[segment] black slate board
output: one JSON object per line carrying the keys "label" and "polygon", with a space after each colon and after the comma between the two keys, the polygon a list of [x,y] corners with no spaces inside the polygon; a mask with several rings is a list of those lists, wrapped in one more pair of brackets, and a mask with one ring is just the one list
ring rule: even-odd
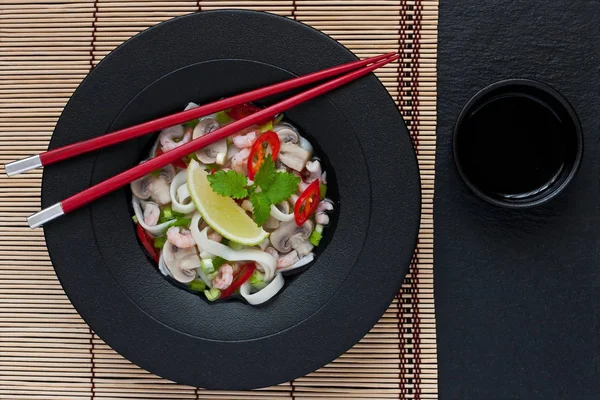
{"label": "black slate board", "polygon": [[[435,210],[435,279],[440,399],[572,399],[585,400],[600,399],[600,30],[600,1],[502,1],[455,0],[440,2],[438,127]],[[572,104],[579,116],[584,132],[584,157],[579,173],[566,191],[543,207],[532,210],[506,210],[489,205],[471,194],[459,177],[453,162],[451,146],[454,123],[463,105],[480,89],[491,83],[506,78],[527,78],[543,81],[561,92]]]}

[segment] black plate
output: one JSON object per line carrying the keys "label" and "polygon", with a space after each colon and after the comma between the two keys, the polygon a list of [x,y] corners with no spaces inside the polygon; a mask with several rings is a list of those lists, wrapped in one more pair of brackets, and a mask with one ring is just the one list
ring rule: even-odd
{"label": "black plate", "polygon": [[[240,302],[208,303],[166,281],[146,258],[135,237],[128,204],[128,190],[123,189],[45,227],[46,240],[57,275],[74,306],[95,332],[119,353],[149,371],[178,382],[207,388],[246,389],[277,384],[304,375],[331,361],[356,343],[379,319],[399,289],[415,247],[420,215],[419,175],[413,148],[399,112],[384,88],[372,75],[328,95],[291,110],[287,115],[313,142],[326,157],[332,178],[331,189],[338,203],[335,227],[325,232],[327,245],[311,268],[293,280],[277,298],[263,307],[252,307]],[[115,50],[93,70],[73,95],[57,124],[50,146],[54,148],[181,109],[189,101],[204,102],[355,59],[347,49],[316,30],[290,20],[268,14],[242,11],[203,12],[178,18],[149,29]],[[136,164],[151,136],[44,169],[42,202],[45,207]]]}

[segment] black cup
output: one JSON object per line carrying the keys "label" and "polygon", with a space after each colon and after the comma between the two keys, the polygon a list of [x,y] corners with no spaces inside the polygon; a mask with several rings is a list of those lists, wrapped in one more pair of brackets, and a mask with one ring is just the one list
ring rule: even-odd
{"label": "black cup", "polygon": [[495,83],[478,92],[465,106],[459,116],[454,130],[453,147],[455,163],[462,178],[469,188],[482,199],[499,206],[511,208],[523,208],[536,206],[546,202],[558,195],[574,177],[580,164],[583,151],[583,137],[581,127],[573,108],[558,92],[546,85],[532,80],[512,79]]}

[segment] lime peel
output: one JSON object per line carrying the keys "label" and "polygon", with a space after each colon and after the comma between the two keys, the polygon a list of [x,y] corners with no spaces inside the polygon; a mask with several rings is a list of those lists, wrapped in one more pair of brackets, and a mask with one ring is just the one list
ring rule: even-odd
{"label": "lime peel", "polygon": [[231,197],[224,197],[213,191],[207,178],[208,174],[200,165],[199,163],[194,160],[190,162],[187,171],[187,183],[191,198],[196,208],[209,226],[224,237],[232,241],[248,246],[256,245],[262,242],[269,234],[257,225],[247,213]]}

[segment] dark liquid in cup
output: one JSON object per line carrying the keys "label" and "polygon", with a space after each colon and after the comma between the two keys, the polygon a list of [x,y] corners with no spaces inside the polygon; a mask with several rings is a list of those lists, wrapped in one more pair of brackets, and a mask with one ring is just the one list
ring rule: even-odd
{"label": "dark liquid in cup", "polygon": [[565,163],[565,148],[568,140],[562,121],[547,105],[526,95],[510,95],[493,98],[473,111],[465,120],[457,148],[464,172],[478,189],[490,195],[507,199],[520,199],[540,193],[550,186],[560,175]]}

